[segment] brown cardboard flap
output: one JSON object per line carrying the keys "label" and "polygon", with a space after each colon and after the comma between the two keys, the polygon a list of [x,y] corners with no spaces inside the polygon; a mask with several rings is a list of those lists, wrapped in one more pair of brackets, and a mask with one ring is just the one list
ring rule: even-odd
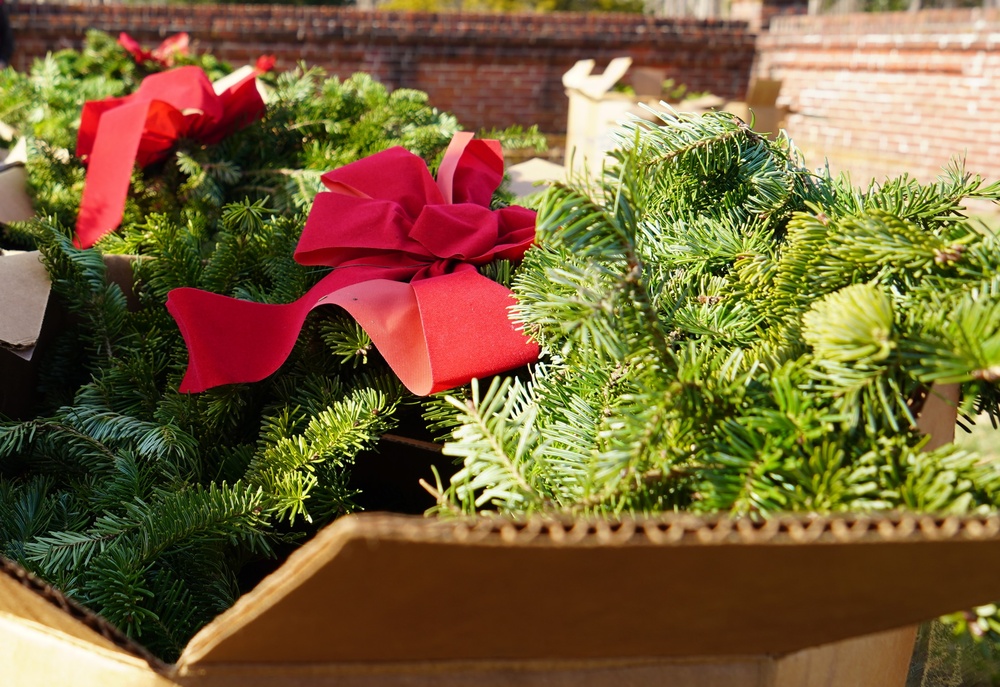
{"label": "brown cardboard flap", "polygon": [[0,346],[16,352],[30,361],[32,349],[37,343],[43,324],[51,286],[47,272],[37,252],[9,253],[0,255]]}
{"label": "brown cardboard flap", "polygon": [[25,166],[27,155],[26,139],[21,139],[4,158],[0,168],[0,223],[5,223],[28,220],[35,215],[32,202],[27,192],[27,172]]}
{"label": "brown cardboard flap", "polygon": [[289,558],[285,565],[194,638],[178,664],[181,669],[216,663],[303,663],[511,659],[538,660],[784,654],[861,635],[907,626],[945,613],[1000,599],[1000,517],[938,519],[930,517],[829,518],[786,517],[763,523],[677,516],[619,523],[530,521],[522,524],[494,520],[450,521],[377,514],[346,517],[336,522]]}
{"label": "brown cardboard flap", "polygon": [[772,665],[772,677],[768,687],[861,687],[869,685],[873,687],[901,687],[905,685],[917,632],[916,626],[899,630],[861,637],[818,648],[808,649],[785,657]]}
{"label": "brown cardboard flap", "polygon": [[782,84],[782,80],[760,78],[756,78],[749,84],[746,103],[752,108],[765,107],[772,107],[776,105]]}
{"label": "brown cardboard flap", "polygon": [[11,620],[15,618],[27,621],[28,625],[44,627],[106,651],[134,656],[138,655],[149,656],[145,651],[137,647],[104,621],[73,603],[53,588],[29,574],[19,567],[0,558],[0,615]]}
{"label": "brown cardboard flap", "polygon": [[153,671],[147,663],[133,656],[57,631],[46,625],[8,615],[0,610],[0,660],[3,664],[1,683],[7,687],[169,687],[176,684]]}
{"label": "brown cardboard flap", "polygon": [[284,687],[314,687],[330,685],[341,687],[615,687],[638,685],[677,687],[904,687],[917,628],[905,629],[865,636],[781,657],[766,655],[723,657],[694,657],[573,660],[569,661],[440,661],[334,664],[200,664],[172,676],[185,687],[271,687],[279,683]]}
{"label": "brown cardboard flap", "polygon": [[917,420],[917,427],[920,432],[931,437],[924,450],[930,451],[939,448],[954,441],[957,414],[961,393],[961,384],[934,384],[930,388],[925,399]]}
{"label": "brown cardboard flap", "polygon": [[[406,663],[330,664],[271,664],[265,665],[223,664],[199,665],[171,677],[185,687],[314,687],[620,687],[624,686],[707,687],[821,687],[841,687],[827,683],[775,684],[767,679],[773,672],[774,660],[766,656],[730,658],[724,661],[714,659],[604,660],[563,662],[539,661],[468,662],[434,661]],[[842,687],[864,687],[856,683]],[[871,687],[891,687],[884,683]]]}
{"label": "brown cardboard flap", "polygon": [[663,83],[666,78],[666,70],[662,68],[648,67],[637,67],[630,70],[629,75],[632,86],[636,95],[640,97],[654,97],[658,99],[663,90]]}

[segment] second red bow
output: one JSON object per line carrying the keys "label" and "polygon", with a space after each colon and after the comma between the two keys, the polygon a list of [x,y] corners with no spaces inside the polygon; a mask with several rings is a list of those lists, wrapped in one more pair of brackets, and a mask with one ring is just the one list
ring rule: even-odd
{"label": "second red bow", "polygon": [[213,85],[200,67],[187,66],[147,76],[133,95],[88,102],[84,104],[77,144],[77,154],[88,166],[78,219],[76,244],[80,247],[90,247],[105,234],[115,229],[121,221],[133,166],[136,162],[142,167],[164,159],[179,137],[189,137],[204,143],[216,143],[230,133],[261,117],[266,108],[255,83],[256,71],[250,68],[221,86]]}

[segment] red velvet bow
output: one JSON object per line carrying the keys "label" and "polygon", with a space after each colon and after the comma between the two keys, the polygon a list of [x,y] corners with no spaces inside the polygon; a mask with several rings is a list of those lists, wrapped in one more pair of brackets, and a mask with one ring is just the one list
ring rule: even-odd
{"label": "red velvet bow", "polygon": [[102,236],[116,228],[121,221],[134,162],[143,167],[165,158],[179,137],[190,137],[207,144],[217,142],[233,131],[257,119],[263,114],[265,106],[255,84],[256,71],[249,67],[236,79],[220,88],[214,86],[198,66],[186,66],[147,76],[133,95],[84,103],[76,152],[88,165],[77,226],[76,246],[91,247]]}
{"label": "red velvet bow", "polygon": [[169,37],[162,41],[159,46],[151,51],[147,50],[140,45],[138,41],[125,32],[121,32],[117,42],[131,55],[137,64],[142,64],[147,61],[151,61],[165,67],[173,67],[175,55],[188,55],[189,43],[189,35],[185,32],[179,33]]}
{"label": "red velvet bow", "polygon": [[295,303],[283,305],[259,304],[188,288],[171,290],[166,303],[188,345],[189,365],[179,390],[193,393],[223,384],[258,381],[276,371],[291,352],[307,314],[317,306],[329,304],[343,307],[357,320],[406,387],[421,396],[464,384],[472,379],[512,369],[536,360],[539,350],[508,319],[508,309],[513,302],[510,290],[479,274],[475,267],[500,258],[519,260],[533,240],[535,212],[517,206],[491,211],[488,204],[503,175],[503,156],[496,141],[471,140],[472,134],[457,134],[445,155],[435,182],[421,159],[401,148],[393,148],[326,174],[322,179],[330,192],[318,193],[294,256],[303,265],[330,265],[336,268]]}

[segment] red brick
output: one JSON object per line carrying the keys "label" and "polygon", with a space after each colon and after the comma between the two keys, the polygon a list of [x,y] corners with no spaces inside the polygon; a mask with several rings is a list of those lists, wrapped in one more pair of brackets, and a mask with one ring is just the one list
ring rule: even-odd
{"label": "red brick", "polygon": [[741,22],[660,19],[637,15],[590,15],[577,13],[513,14],[370,12],[327,6],[227,5],[61,5],[13,3],[9,6],[19,46],[14,65],[21,70],[50,50],[81,45],[87,27],[115,34],[125,30],[144,44],[155,45],[169,32],[187,31],[201,48],[237,65],[255,54],[275,54],[281,67],[290,67],[302,59],[343,77],[364,69],[391,87],[421,88],[431,93],[433,105],[452,110],[468,129],[538,124],[544,132],[563,133],[568,105],[561,83],[562,74],[580,59],[597,59],[599,66],[620,55],[631,55],[636,66],[657,66],[695,90],[710,90],[727,99],[743,97],[754,56],[755,35]]}

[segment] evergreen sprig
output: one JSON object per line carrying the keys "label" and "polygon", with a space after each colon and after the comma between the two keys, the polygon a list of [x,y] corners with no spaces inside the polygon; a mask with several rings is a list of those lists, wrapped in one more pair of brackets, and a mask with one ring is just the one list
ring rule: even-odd
{"label": "evergreen sprig", "polygon": [[558,184],[539,201],[538,239],[514,280],[517,319],[542,346],[548,361],[534,370],[529,383],[496,382],[486,395],[452,400],[452,413],[437,409],[432,419],[454,428],[445,452],[461,458],[461,468],[449,484],[437,484],[438,513],[469,513],[492,509],[515,516],[537,511],[582,514],[649,513],[679,509],[765,516],[788,511],[829,512],[901,509],[941,512],[976,512],[997,507],[999,467],[951,447],[923,452],[926,441],[914,427],[921,400],[932,383],[963,383],[963,410],[996,414],[1000,315],[995,300],[1000,259],[995,235],[965,218],[963,198],[1000,199],[1000,189],[952,164],[934,184],[922,185],[907,176],[858,190],[847,179],[805,169],[790,140],[770,141],[727,113],[689,115],[667,111],[658,125],[637,121],[622,128],[614,158],[597,187]]}

